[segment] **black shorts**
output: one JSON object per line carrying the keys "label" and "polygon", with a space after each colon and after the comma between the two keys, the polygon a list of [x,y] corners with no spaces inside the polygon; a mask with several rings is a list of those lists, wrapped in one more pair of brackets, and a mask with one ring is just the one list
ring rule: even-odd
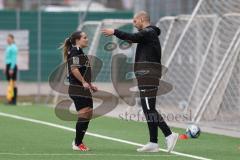
{"label": "black shorts", "polygon": [[70,97],[73,101],[75,105],[76,110],[78,111],[86,107],[94,108],[93,107],[93,102],[92,95],[89,89],[84,90],[84,96],[80,96],[83,95],[79,92],[78,94],[76,91],[76,87],[70,85],[69,90],[69,95]]}
{"label": "black shorts", "polygon": [[17,79],[17,69],[18,71],[16,64],[13,70],[13,75],[10,75],[9,73],[11,64],[7,64],[6,67],[6,78],[9,82],[9,80],[13,80],[16,81]]}

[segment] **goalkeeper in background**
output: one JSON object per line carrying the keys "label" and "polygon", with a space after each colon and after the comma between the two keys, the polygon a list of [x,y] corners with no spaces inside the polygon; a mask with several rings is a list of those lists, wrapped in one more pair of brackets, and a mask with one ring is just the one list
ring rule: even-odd
{"label": "goalkeeper in background", "polygon": [[17,101],[17,89],[16,85],[17,73],[17,59],[18,49],[16,45],[14,40],[14,36],[13,34],[9,34],[7,38],[7,44],[8,44],[5,51],[5,66],[4,73],[9,84],[7,85],[11,85],[10,83],[12,80],[12,86],[9,87],[13,87],[13,95],[11,99],[9,100],[8,101],[9,104],[16,105]]}
{"label": "goalkeeper in background", "polygon": [[[108,28],[101,30],[105,36],[111,36],[113,35],[120,39],[130,41],[137,44],[137,48],[136,50],[134,70],[136,77],[138,81],[138,87],[140,91],[140,95],[142,107],[144,113],[147,121],[150,137],[149,143],[136,150],[139,152],[159,152],[158,137],[158,127],[160,128],[166,138],[167,150],[170,153],[174,148],[178,138],[178,133],[172,133],[169,127],[166,123],[161,115],[157,111],[155,106],[156,104],[156,98],[159,82],[160,77],[152,81],[149,77],[143,82],[140,75],[138,75],[138,71],[136,66],[141,66],[141,63],[155,64],[159,64],[160,67],[161,65],[161,48],[158,36],[160,35],[160,30],[158,27],[150,25],[150,18],[149,14],[144,11],[139,11],[134,17],[133,21],[133,25],[138,29],[138,33],[128,33],[115,29]],[[146,95],[145,93],[154,90],[153,96]],[[148,84],[143,84],[148,80]],[[161,71],[161,67],[158,70]]]}

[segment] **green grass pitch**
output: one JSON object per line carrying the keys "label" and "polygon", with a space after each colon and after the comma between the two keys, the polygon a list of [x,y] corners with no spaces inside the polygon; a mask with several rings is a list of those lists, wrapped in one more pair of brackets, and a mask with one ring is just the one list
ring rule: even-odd
{"label": "green grass pitch", "polygon": [[[196,159],[192,158],[164,152],[161,151],[157,153],[140,153],[136,152],[136,146],[86,135],[84,142],[92,149],[88,152],[82,152],[72,151],[71,144],[75,133],[70,131],[45,125],[17,119],[0,115],[0,160],[38,160],[42,159],[55,160],[80,160],[120,160],[124,159],[137,160],[157,160],[161,159],[168,160],[181,160]],[[174,151],[191,155],[203,157],[208,159],[223,160],[238,160],[240,153],[240,139],[216,135],[212,134],[202,133],[199,139],[179,140]],[[121,120],[119,119],[105,117],[101,117],[91,121],[88,132],[129,141],[142,144],[146,143],[148,139],[147,127],[145,123]],[[54,109],[43,105],[15,106],[7,106],[0,103],[0,113],[5,113],[33,119],[65,126],[74,129],[75,125],[75,122],[71,122],[63,121],[57,118],[54,112]],[[159,130],[159,143],[161,148],[165,148],[162,134]],[[174,131],[180,133],[185,133],[182,129],[173,128]]]}

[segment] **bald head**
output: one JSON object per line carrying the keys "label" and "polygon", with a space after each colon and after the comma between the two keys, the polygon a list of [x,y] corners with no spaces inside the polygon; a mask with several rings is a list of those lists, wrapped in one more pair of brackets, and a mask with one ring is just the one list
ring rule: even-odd
{"label": "bald head", "polygon": [[136,13],[133,19],[133,25],[139,30],[140,30],[150,25],[150,17],[148,13],[144,11],[139,11],[141,12]]}
{"label": "bald head", "polygon": [[150,18],[149,14],[145,11],[139,11],[139,12],[135,14],[134,18],[141,18],[142,20],[146,22],[150,22]]}

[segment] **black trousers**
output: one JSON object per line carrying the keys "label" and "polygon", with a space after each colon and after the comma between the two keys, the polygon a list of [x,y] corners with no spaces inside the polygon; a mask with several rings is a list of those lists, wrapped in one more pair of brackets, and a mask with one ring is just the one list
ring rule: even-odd
{"label": "black trousers", "polygon": [[9,73],[11,64],[7,64],[6,67],[6,77],[7,81],[13,80],[16,81],[17,79],[17,71],[18,69],[16,65],[15,66],[13,70],[13,75],[10,75]]}
{"label": "black trousers", "polygon": [[150,142],[155,143],[159,142],[158,141],[158,127],[160,128],[164,135],[166,137],[172,134],[172,133],[169,127],[162,117],[158,112],[156,109],[156,97],[158,89],[158,87],[156,86],[139,86],[141,103],[143,111],[145,115],[147,121],[149,132],[150,138]]}
{"label": "black trousers", "polygon": [[[13,74],[11,76],[9,73],[11,64],[7,64],[6,67],[6,77],[7,81],[14,80],[12,81],[16,81],[17,80],[17,76],[18,68],[16,64],[13,70]],[[13,97],[11,101],[9,101],[9,104],[13,104],[16,105],[17,101],[17,95],[18,91],[16,85],[14,88],[14,93]]]}

